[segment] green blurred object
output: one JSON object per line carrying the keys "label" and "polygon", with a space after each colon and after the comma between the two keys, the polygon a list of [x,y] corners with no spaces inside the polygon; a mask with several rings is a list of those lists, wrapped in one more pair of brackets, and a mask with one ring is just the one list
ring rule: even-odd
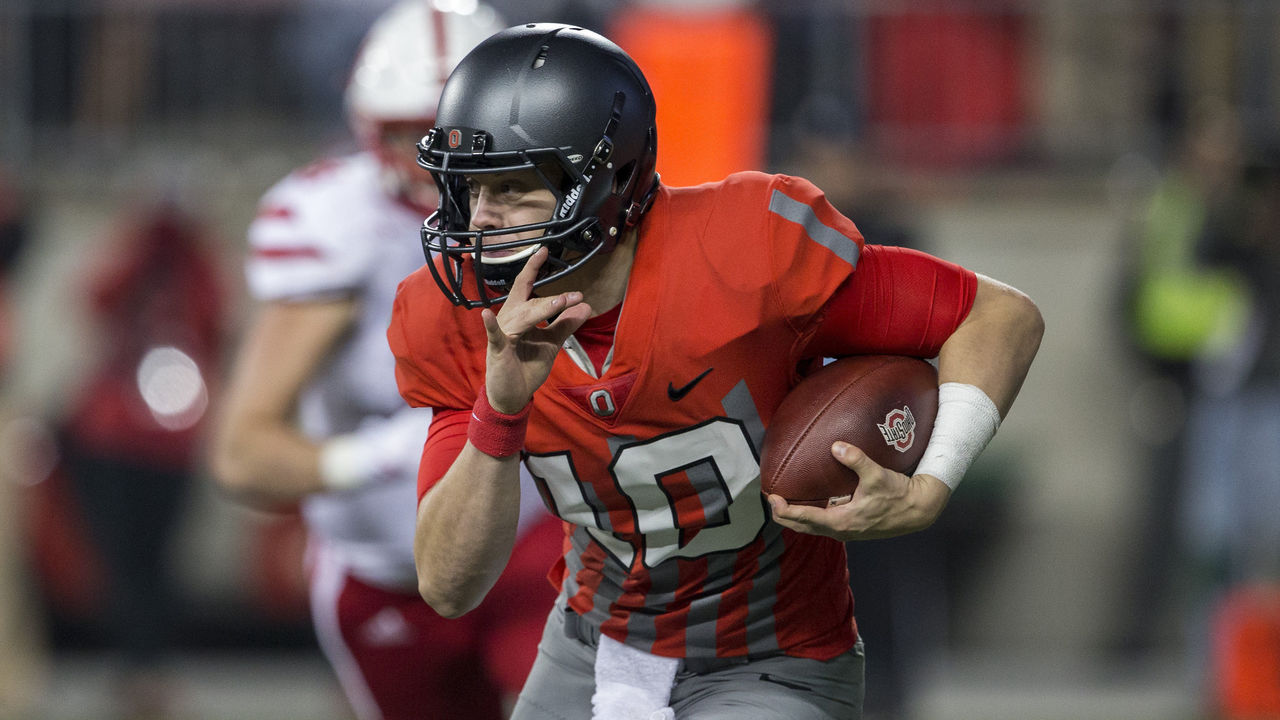
{"label": "green blurred object", "polygon": [[1225,270],[1204,270],[1173,269],[1151,272],[1141,279],[1135,300],[1135,328],[1138,341],[1146,351],[1154,356],[1170,360],[1188,360],[1196,357],[1222,355],[1236,345],[1245,329],[1251,306],[1249,291],[1236,272]]}
{"label": "green blurred object", "polygon": [[1178,174],[1172,174],[1158,189],[1149,207],[1143,232],[1139,273],[1132,310],[1135,339],[1145,352],[1161,360],[1188,361],[1199,357],[1223,355],[1236,346],[1245,331],[1252,303],[1247,283],[1236,271],[1219,267],[1204,267],[1197,262],[1195,250],[1208,215],[1205,198]]}

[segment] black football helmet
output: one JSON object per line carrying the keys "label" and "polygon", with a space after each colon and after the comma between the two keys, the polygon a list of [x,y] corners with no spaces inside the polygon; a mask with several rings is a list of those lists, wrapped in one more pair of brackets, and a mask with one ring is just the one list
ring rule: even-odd
{"label": "black football helmet", "polygon": [[[657,191],[655,102],[645,77],[632,59],[615,44],[590,30],[550,23],[518,25],[490,36],[462,59],[443,87],[435,127],[420,141],[418,164],[430,172],[440,191],[440,208],[425,221],[421,234],[428,263],[438,285],[454,304],[474,308],[505,300],[515,277],[538,247],[547,246],[550,252],[534,287],[568,274],[599,253],[611,251],[622,231],[639,221]],[[467,176],[531,169],[555,195],[557,204],[549,221],[500,229],[472,230]],[[534,229],[541,235],[523,241],[513,236]],[[498,256],[482,255],[491,250],[515,250]]]}

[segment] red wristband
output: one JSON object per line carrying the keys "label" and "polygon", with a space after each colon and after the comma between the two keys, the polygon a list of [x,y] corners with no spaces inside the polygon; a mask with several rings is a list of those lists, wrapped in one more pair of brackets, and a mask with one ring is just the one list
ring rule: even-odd
{"label": "red wristband", "polygon": [[485,387],[481,386],[473,408],[467,432],[469,440],[474,447],[484,453],[493,457],[502,458],[518,453],[523,447],[532,403],[528,403],[521,411],[513,415],[501,413],[492,408],[488,401]]}

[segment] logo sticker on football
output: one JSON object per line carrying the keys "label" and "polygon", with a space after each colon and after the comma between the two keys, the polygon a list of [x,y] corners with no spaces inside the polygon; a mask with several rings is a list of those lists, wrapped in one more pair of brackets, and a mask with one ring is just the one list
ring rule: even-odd
{"label": "logo sticker on football", "polygon": [[900,409],[893,409],[886,415],[884,423],[877,426],[888,445],[893,446],[898,452],[905,452],[912,447],[914,441],[916,421],[909,407],[905,406]]}

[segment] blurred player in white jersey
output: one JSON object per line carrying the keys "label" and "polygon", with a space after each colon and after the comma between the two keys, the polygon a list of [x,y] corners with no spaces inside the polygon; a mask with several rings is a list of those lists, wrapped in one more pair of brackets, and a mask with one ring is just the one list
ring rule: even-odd
{"label": "blurred player in white jersey", "polygon": [[392,6],[372,27],[359,54],[346,93],[348,116],[365,150],[349,156],[320,160],[287,176],[265,195],[249,232],[248,285],[259,306],[242,345],[213,450],[214,471],[222,485],[240,499],[270,502],[299,501],[308,528],[312,613],[319,641],[360,719],[500,718],[526,678],[554,592],[544,573],[561,551],[561,524],[541,509],[534,491],[522,514],[522,545],[488,603],[463,619],[445,620],[433,612],[418,596],[413,553],[418,465],[431,417],[431,410],[408,408],[399,396],[385,332],[397,283],[425,261],[417,230],[436,204],[436,190],[428,174],[416,168],[415,142],[433,125],[439,90],[454,65],[472,46],[502,27],[496,12],[481,3],[470,12],[440,10],[431,0],[412,0]]}

